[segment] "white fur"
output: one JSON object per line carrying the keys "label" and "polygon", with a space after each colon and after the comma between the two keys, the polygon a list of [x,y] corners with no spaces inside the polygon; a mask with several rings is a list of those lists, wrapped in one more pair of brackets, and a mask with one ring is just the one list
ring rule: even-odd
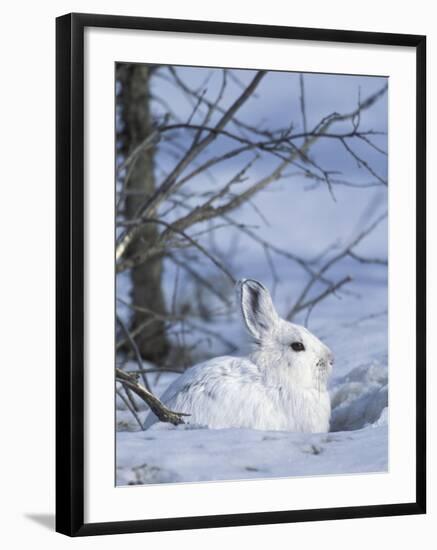
{"label": "white fur", "polygon": [[[210,428],[242,427],[265,430],[282,430],[300,432],[325,432],[329,430],[330,410],[330,400],[327,388],[327,381],[332,369],[333,357],[331,351],[326,346],[304,327],[283,320],[277,314],[268,291],[257,281],[245,279],[238,283],[239,297],[244,320],[249,331],[256,343],[256,350],[247,358],[225,356],[215,358],[190,368],[177,379],[164,393],[161,399],[172,410],[190,414],[185,422],[206,425]],[[292,342],[300,342],[305,346],[305,351],[294,351],[291,347]],[[145,422],[146,429],[158,420],[151,412]]]}

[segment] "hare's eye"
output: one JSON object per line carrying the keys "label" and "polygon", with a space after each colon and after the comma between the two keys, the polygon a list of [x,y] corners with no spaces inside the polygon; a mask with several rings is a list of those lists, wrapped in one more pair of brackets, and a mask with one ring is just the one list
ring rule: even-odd
{"label": "hare's eye", "polygon": [[304,345],[300,342],[294,342],[291,344],[291,348],[295,351],[304,351],[305,349]]}

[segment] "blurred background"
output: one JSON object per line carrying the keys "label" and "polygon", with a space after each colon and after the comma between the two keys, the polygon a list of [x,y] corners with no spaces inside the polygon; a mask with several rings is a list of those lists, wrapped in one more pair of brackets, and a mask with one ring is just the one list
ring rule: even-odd
{"label": "blurred background", "polygon": [[117,364],[121,369],[133,357],[146,380],[150,372],[179,371],[213,355],[247,353],[249,344],[234,296],[235,281],[244,277],[259,279],[271,292],[280,315],[305,326],[322,338],[335,332],[336,327],[358,325],[363,318],[384,317],[386,323],[378,323],[380,340],[387,340],[387,78],[380,77],[165,66],[120,63],[116,65],[116,89],[117,179],[116,184]]}

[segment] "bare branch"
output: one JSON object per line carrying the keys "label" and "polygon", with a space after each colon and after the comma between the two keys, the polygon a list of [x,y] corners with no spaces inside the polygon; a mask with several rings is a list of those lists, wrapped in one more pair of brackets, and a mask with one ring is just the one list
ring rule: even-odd
{"label": "bare branch", "polygon": [[387,216],[387,212],[385,212],[375,220],[371,225],[361,232],[344,248],[325,263],[321,269],[312,276],[289,312],[286,318],[290,320],[298,312],[302,310],[302,304],[307,304],[305,300],[309,292],[313,286],[328,269],[343,258],[348,255],[351,250],[379,225]]}
{"label": "bare branch", "polygon": [[[117,389],[116,390],[117,394],[123,402],[129,411],[133,416],[138,424],[141,430],[145,430],[140,419],[136,411],[129,400],[122,394],[122,392]],[[130,391],[127,386],[124,385],[123,387],[126,392]]]}
{"label": "bare branch", "polygon": [[[143,365],[141,355],[136,344],[134,340],[122,319],[117,315],[117,321],[121,327],[126,336],[127,340],[129,343],[135,355],[136,360],[140,369],[143,369]],[[144,384],[148,391],[150,391],[150,387],[148,383],[146,375],[145,376],[144,372],[142,376]]]}
{"label": "bare branch", "polygon": [[261,246],[273,251],[277,254],[297,263],[299,265],[307,272],[313,275],[314,273],[308,265],[307,261],[297,255],[280,248],[264,239],[252,231],[248,228],[239,224],[232,219],[229,215],[222,215],[222,217],[230,222],[240,230],[256,242],[258,242]]}
{"label": "bare branch", "polygon": [[302,311],[308,308],[312,309],[315,305],[319,303],[324,299],[331,294],[333,294],[338,290],[344,285],[352,281],[352,279],[349,275],[343,278],[343,279],[324,290],[324,291],[314,298],[303,303],[296,308],[293,313],[293,316]]}
{"label": "bare branch", "polygon": [[306,112],[305,97],[304,80],[303,73],[299,73],[300,95],[300,105],[304,132],[306,135],[307,131],[307,123]]}
{"label": "bare branch", "polygon": [[[117,300],[132,309],[152,315],[157,319],[169,322],[184,322],[194,329],[205,334],[212,337],[226,346],[230,352],[236,351],[237,347],[234,342],[230,341],[219,333],[207,328],[203,325],[198,324],[194,322],[185,315],[161,315],[155,312],[150,309],[130,304],[118,297]],[[138,328],[142,328],[140,324]]]}
{"label": "bare branch", "polygon": [[117,169],[117,173],[121,172],[125,169],[133,162],[136,160],[139,154],[145,152],[156,145],[159,141],[159,131],[155,130],[145,138],[129,155],[120,165]]}
{"label": "bare branch", "polygon": [[349,250],[348,254],[350,257],[361,263],[366,264],[375,264],[387,266],[388,264],[388,260],[384,259],[376,258],[367,258],[360,256],[355,253]]}
{"label": "bare branch", "polygon": [[373,176],[384,185],[387,186],[387,181],[376,173],[367,161],[366,161],[356,153],[346,141],[343,137],[340,140],[346,150],[356,161],[359,167],[363,167]]}
{"label": "bare branch", "polygon": [[[215,132],[211,132],[203,139],[199,141],[196,137],[191,146],[182,159],[178,162],[176,166],[152,195],[145,200],[139,207],[136,214],[137,217],[147,215],[153,212],[162,201],[166,199],[177,182],[177,179],[188,166],[216,137],[216,132],[221,131],[251,95],[267,72],[265,71],[258,71],[251,82],[244,91],[223,115],[214,128]],[[116,257],[117,261],[126,251],[130,243],[135,239],[141,229],[138,226],[133,228],[123,236],[123,240],[117,246]]]}
{"label": "bare branch", "polygon": [[323,132],[335,122],[340,122],[348,120],[354,120],[362,111],[366,110],[372,106],[387,92],[388,88],[388,84],[385,84],[382,88],[369,96],[365,99],[362,103],[360,102],[357,108],[353,111],[349,113],[341,115],[341,114],[335,112],[322,118],[322,119],[316,126],[312,132]]}
{"label": "bare branch", "polygon": [[129,374],[134,374],[132,375],[140,374],[143,372],[147,374],[160,373],[165,372],[169,372],[179,374],[181,374],[185,371],[181,369],[167,367],[163,366],[162,367],[160,366],[161,367],[149,368],[145,369],[129,370]]}
{"label": "bare branch", "polygon": [[157,190],[153,196],[142,206],[138,214],[152,211],[156,207],[158,203],[165,199],[175,183],[177,178],[181,173],[189,164],[196,157],[215,139],[216,133],[223,129],[228,122],[247,100],[258,85],[261,80],[265,75],[267,71],[258,71],[252,81],[237,99],[223,115],[214,128],[215,132],[208,135],[202,140],[195,144],[190,148],[185,156],[177,165]]}
{"label": "bare branch", "polygon": [[[282,176],[284,169],[300,157],[309,162],[320,172],[331,194],[335,200],[332,188],[331,173],[323,169],[307,156],[307,151],[320,137],[326,137],[328,128],[335,122],[356,118],[357,114],[374,103],[386,91],[385,87],[368,98],[353,112],[345,115],[340,115],[336,113],[324,118],[305,139],[303,144],[299,149],[291,142],[291,138],[302,137],[302,134],[293,136],[289,134],[275,139],[275,143],[287,142],[291,148],[285,157],[271,149],[267,150],[281,157],[281,163],[274,169],[270,175],[255,183],[244,192],[234,197],[227,203],[214,208],[209,201],[200,207],[195,208],[190,214],[173,225],[178,231],[183,231],[192,224],[207,220],[231,211],[250,199],[254,195]],[[259,72],[242,94],[226,112],[216,126],[211,129],[202,126],[202,130],[211,130],[210,134],[202,140],[194,144],[156,191],[152,197],[147,198],[139,210],[143,212],[142,220],[147,213],[168,197],[169,193],[181,185],[178,177],[186,167],[215,137],[217,133],[224,131],[224,127],[236,111],[247,99],[256,87],[263,76],[265,72]],[[124,255],[129,245],[141,229],[141,224],[135,224],[121,236],[116,248],[116,256],[117,262]],[[162,246],[157,248],[150,248],[137,260],[129,259],[118,264],[117,270],[121,271],[145,261],[162,251]],[[332,137],[339,139],[348,147],[342,134],[333,134]],[[245,139],[246,148],[258,147],[257,143],[248,143]],[[369,168],[372,174],[382,183],[387,184],[382,179]],[[208,161],[210,165],[221,160],[221,158]],[[242,153],[241,147],[238,151],[233,151],[230,155]],[[198,168],[187,177],[193,177],[194,173],[200,173]],[[359,159],[363,166],[369,167],[363,159]],[[205,169],[206,162],[201,170]]]}
{"label": "bare branch", "polygon": [[184,424],[183,417],[191,415],[187,413],[176,412],[169,409],[155,396],[147,389],[139,384],[135,377],[118,368],[115,368],[117,381],[128,387],[142,399],[145,401],[152,411],[158,418],[161,422],[167,422],[175,425]]}
{"label": "bare branch", "polygon": [[[183,231],[177,228],[175,224],[171,224],[159,219],[141,219],[130,222],[126,222],[126,224],[138,226],[149,223],[153,223],[162,225],[171,233],[173,232],[179,234],[193,246],[203,253],[217,268],[227,275],[234,285],[236,281],[232,274],[226,269],[226,267],[213,256],[201,245]],[[145,261],[143,258],[148,256],[150,252],[146,248],[144,256],[140,254],[136,257],[127,259],[116,267],[117,272],[123,271]],[[161,235],[161,240],[165,240],[167,236],[164,231],[164,235]]]}
{"label": "bare branch", "polygon": [[220,292],[218,288],[209,282],[206,278],[201,275],[193,268],[189,262],[183,262],[178,259],[175,255],[171,254],[169,256],[170,260],[183,269],[195,280],[210,291],[216,297],[227,306],[230,307],[231,303],[227,296]]}
{"label": "bare branch", "polygon": [[[200,94],[188,86],[177,73],[173,67],[168,67],[173,76],[178,87],[187,93],[198,99]],[[269,133],[261,131],[255,126],[250,125],[242,121],[235,116],[233,116],[231,120],[234,125],[240,128],[259,135],[266,135]],[[212,102],[206,98],[202,98],[204,104],[211,110],[215,110],[223,115],[226,111],[220,104],[219,101]],[[236,78],[232,71],[229,71],[230,78],[238,83],[239,87],[244,90],[246,87],[243,83]],[[251,96],[256,97],[256,93],[254,91]],[[224,73],[229,73],[225,68]]]}
{"label": "bare branch", "polygon": [[368,144],[369,146],[381,154],[385,156],[389,156],[388,155],[387,151],[384,150],[378,146],[365,135],[361,133],[356,136],[357,138],[361,140]]}

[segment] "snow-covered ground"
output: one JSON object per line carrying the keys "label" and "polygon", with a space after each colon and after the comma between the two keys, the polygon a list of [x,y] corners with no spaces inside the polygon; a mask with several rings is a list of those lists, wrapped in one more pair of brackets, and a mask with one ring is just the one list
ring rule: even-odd
{"label": "snow-covered ground", "polygon": [[[319,330],[311,329],[335,351],[336,363],[330,386],[332,406],[331,433],[306,434],[238,429],[210,430],[201,426],[157,424],[147,431],[141,431],[137,422],[121,401],[117,399],[117,485],[148,484],[197,481],[300,476],[376,472],[386,471],[388,466],[388,398],[387,337],[387,317],[383,309],[378,314],[359,316],[352,322],[337,318],[332,323],[322,319],[317,324]],[[166,373],[151,379],[156,393],[161,394],[177,374]],[[143,421],[148,412],[145,405],[139,401],[139,420]],[[378,289],[372,286],[373,300],[377,301]]]}
{"label": "snow-covered ground", "polygon": [[381,425],[355,431],[320,434],[303,434],[242,429],[225,429],[221,430],[191,429],[189,425],[171,429],[158,429],[142,432],[118,432],[118,453],[117,482],[120,485],[243,479],[371,472],[379,472],[387,469],[387,425]]}

